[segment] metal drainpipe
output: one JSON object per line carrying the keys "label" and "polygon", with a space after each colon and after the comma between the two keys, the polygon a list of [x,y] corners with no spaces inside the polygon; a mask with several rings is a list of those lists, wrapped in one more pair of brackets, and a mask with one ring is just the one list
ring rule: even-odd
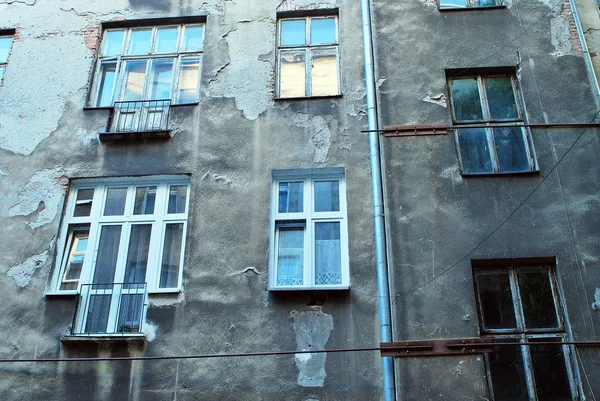
{"label": "metal drainpipe", "polygon": [[[375,74],[371,17],[371,0],[361,0],[363,42],[365,70],[365,76],[369,138],[370,160],[374,217],[374,227],[379,315],[380,325],[380,336],[381,342],[392,342],[389,287],[386,257],[382,184],[379,144],[378,121],[376,101]],[[392,357],[382,357],[382,368],[384,391],[384,401],[395,401],[395,382],[393,361]]]}
{"label": "metal drainpipe", "polygon": [[569,2],[573,15],[578,34],[580,37],[582,48],[587,69],[591,79],[592,83],[593,90],[595,91],[597,105],[600,105],[600,87],[596,76],[591,58],[582,27],[578,12],[574,0],[569,0]]}

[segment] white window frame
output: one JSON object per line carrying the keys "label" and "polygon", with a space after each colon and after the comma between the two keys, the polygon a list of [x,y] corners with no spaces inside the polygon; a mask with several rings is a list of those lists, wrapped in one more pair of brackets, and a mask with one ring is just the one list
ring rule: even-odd
{"label": "white window frame", "polygon": [[465,5],[463,6],[451,3],[446,3],[442,0],[438,0],[438,8],[441,10],[446,10],[469,9],[482,9],[489,8],[500,7],[504,6],[504,0],[495,0],[495,4],[491,5],[481,5],[481,0],[465,0]]}
{"label": "white window frame", "polygon": [[10,38],[11,40],[9,47],[8,54],[6,60],[0,60],[0,85],[2,85],[3,80],[6,69],[8,65],[8,59],[12,50],[12,48],[14,44],[14,35],[12,34],[6,34],[0,33],[0,39]]}
{"label": "white window frame", "polygon": [[[89,99],[90,106],[94,108],[112,107],[116,101],[121,101],[125,87],[125,80],[122,72],[127,62],[136,61],[146,61],[146,68],[144,78],[144,87],[142,92],[146,97],[150,83],[152,60],[173,60],[173,64],[171,88],[171,95],[169,99],[141,99],[145,100],[172,100],[172,105],[181,104],[194,104],[198,102],[201,82],[205,29],[205,23],[197,22],[181,24],[170,24],[150,26],[111,28],[103,30],[103,39],[100,43],[100,49],[93,80],[91,95]],[[182,59],[193,57],[199,57],[197,89],[195,99],[191,101],[180,103],[178,98],[179,94],[179,81]],[[178,28],[177,51],[169,53],[157,53],[152,51],[156,43],[157,31],[166,28]],[[151,28],[150,53],[146,54],[127,55],[126,53],[131,41],[131,33],[136,30],[143,30]],[[102,66],[108,63],[115,63],[115,77],[110,93],[110,105],[99,105],[100,86]],[[102,56],[107,32],[124,31],[124,36],[121,51],[119,55]],[[202,27],[202,42],[199,50],[189,51],[182,49],[185,30],[189,27]]]}
{"label": "white window frame", "polygon": [[[146,273],[147,293],[176,293],[182,290],[188,213],[190,202],[190,176],[180,176],[158,176],[88,179],[74,180],[69,191],[60,233],[57,243],[58,251],[53,275],[45,295],[72,295],[80,293],[82,284],[92,284],[101,228],[102,226],[121,225],[122,229],[115,273],[115,278],[124,277],[131,226],[137,224],[151,224],[152,228]],[[160,277],[166,224],[183,224],[183,230],[177,287],[160,288]],[[69,258],[70,252],[71,234],[75,228],[89,226],[88,243],[77,289],[61,290],[61,286]],[[157,186],[154,214],[134,215],[133,212],[136,187]],[[127,193],[124,216],[104,216],[103,214],[108,188],[127,188]],[[186,196],[185,213],[167,213],[169,190],[171,186],[187,186]],[[74,217],[77,191],[82,189],[94,189],[90,216]]]}
{"label": "white window frame", "polygon": [[[342,82],[341,81],[341,65],[339,43],[339,16],[336,14],[327,14],[316,16],[292,17],[288,18],[284,15],[277,19],[277,68],[276,91],[278,97],[284,99],[289,99],[309,97],[320,97],[337,96],[341,95]],[[313,50],[322,50],[324,49],[335,49],[336,55],[337,81],[338,92],[334,93],[321,95],[312,95],[312,54]],[[291,50],[304,51],[305,57],[305,86],[304,95],[298,96],[285,96],[281,94],[281,52]],[[327,44],[310,44],[311,24],[313,20],[324,19],[331,19],[332,17],[335,21],[335,42]],[[305,44],[301,45],[281,45],[282,33],[282,21],[292,21],[295,20],[305,20]]]}
{"label": "white window frame", "polygon": [[[348,241],[347,208],[345,173],[343,168],[316,168],[318,169],[280,170],[272,171],[270,224],[269,281],[269,290],[307,290],[311,289],[332,290],[342,290],[350,288],[349,270]],[[320,222],[340,222],[340,252],[341,284],[315,285],[315,268],[314,225]],[[304,225],[303,285],[277,285],[278,235],[278,229],[280,225]],[[339,181],[339,211],[314,212],[314,183],[321,181]],[[303,182],[303,212],[291,213],[279,213],[278,207],[279,195],[279,182]]]}
{"label": "white window frame", "polygon": [[[461,134],[461,128],[454,129],[455,135],[455,142],[462,175],[516,174],[525,173],[538,171],[537,160],[530,131],[524,124],[524,112],[520,96],[520,92],[517,77],[513,74],[506,73],[496,74],[484,74],[459,75],[448,79],[448,89],[451,101],[451,107],[452,117],[455,124],[464,125],[472,124],[479,128],[485,129],[491,163],[492,171],[486,172],[477,172],[465,171],[464,164],[462,158],[459,137]],[[511,123],[515,123],[510,127],[520,127],[529,168],[526,170],[510,172],[504,172],[500,170],[500,163],[498,159],[495,142],[494,127],[506,126]],[[498,78],[501,77],[510,77],[517,111],[517,118],[507,119],[493,119],[490,112],[488,98],[485,88],[484,80],[487,78]],[[482,119],[476,120],[461,120],[456,117],[454,102],[451,86],[452,81],[471,78],[476,79],[477,83],[482,113]]]}
{"label": "white window frame", "polygon": [[[476,290],[477,306],[480,323],[481,331],[485,338],[503,343],[507,341],[513,341],[519,343],[526,343],[532,340],[556,339],[560,342],[567,341],[567,336],[560,293],[557,282],[554,266],[545,265],[519,266],[508,265],[504,267],[488,268],[474,268],[475,274],[474,278]],[[484,327],[483,318],[484,314],[477,282],[477,274],[484,273],[508,273],[510,288],[516,322],[516,328],[493,329]],[[526,328],[522,299],[523,295],[519,286],[517,275],[519,271],[546,272],[548,275],[556,313],[557,327]],[[574,368],[575,364],[574,357],[574,347],[570,345],[561,345],[570,394],[574,400],[579,400],[580,389],[576,383],[579,382],[577,373]],[[529,400],[537,400],[533,363],[529,345],[521,345],[520,350]],[[494,399],[490,362],[490,356],[486,355],[485,359],[488,383],[491,399]]]}

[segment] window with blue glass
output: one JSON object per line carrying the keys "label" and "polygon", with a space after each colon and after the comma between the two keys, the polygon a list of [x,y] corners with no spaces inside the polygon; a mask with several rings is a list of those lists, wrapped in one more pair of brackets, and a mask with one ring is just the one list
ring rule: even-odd
{"label": "window with blue glass", "polygon": [[344,172],[340,167],[308,170],[279,170],[273,172],[271,219],[271,252],[270,289],[331,288],[349,288],[347,224]]}
{"label": "window with blue glass", "polygon": [[453,120],[457,126],[454,130],[462,174],[522,173],[537,170],[530,135],[524,124],[523,113],[519,100],[517,82],[514,75],[475,75],[450,78],[449,83]]}

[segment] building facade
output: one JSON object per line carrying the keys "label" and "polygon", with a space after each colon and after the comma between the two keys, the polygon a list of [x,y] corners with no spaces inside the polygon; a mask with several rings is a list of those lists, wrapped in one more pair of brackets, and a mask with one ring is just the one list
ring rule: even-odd
{"label": "building facade", "polygon": [[[593,400],[600,390],[598,339],[600,298],[599,256],[600,176],[597,95],[569,2],[524,1],[274,1],[118,0],[89,2],[32,0],[0,3],[0,267],[0,299],[6,305],[0,321],[0,390],[5,400],[303,400]],[[415,341],[438,342],[476,344],[460,351],[414,352]],[[389,358],[378,351],[387,329],[394,349]]]}

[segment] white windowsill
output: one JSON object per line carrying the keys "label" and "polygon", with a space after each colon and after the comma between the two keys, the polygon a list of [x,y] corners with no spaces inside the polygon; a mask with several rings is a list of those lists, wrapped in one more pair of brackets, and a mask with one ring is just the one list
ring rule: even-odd
{"label": "white windowsill", "polygon": [[345,291],[350,290],[350,285],[338,285],[334,286],[289,286],[285,287],[279,286],[269,286],[267,291],[274,291],[272,292],[279,291],[321,291],[326,290],[328,291],[333,290],[337,291],[338,290]]}

